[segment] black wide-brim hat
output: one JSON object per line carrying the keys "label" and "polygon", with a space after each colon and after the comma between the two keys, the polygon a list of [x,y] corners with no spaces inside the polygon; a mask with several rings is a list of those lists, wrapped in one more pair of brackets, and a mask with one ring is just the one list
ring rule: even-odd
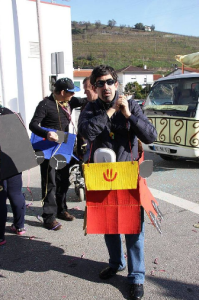
{"label": "black wide-brim hat", "polygon": [[56,81],[54,85],[55,89],[60,91],[63,90],[67,92],[76,92],[80,91],[80,88],[74,85],[73,81],[69,78],[65,77],[67,78],[61,78]]}

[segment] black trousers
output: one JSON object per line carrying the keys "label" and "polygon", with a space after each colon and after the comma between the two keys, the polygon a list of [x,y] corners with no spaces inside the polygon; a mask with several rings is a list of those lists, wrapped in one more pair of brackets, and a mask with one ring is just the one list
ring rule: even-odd
{"label": "black trousers", "polygon": [[57,170],[51,168],[49,164],[49,160],[44,160],[44,162],[40,165],[41,177],[42,195],[42,199],[44,199],[43,212],[42,216],[45,223],[50,223],[55,220],[57,214],[67,211],[66,196],[69,186],[69,169],[72,164],[67,164],[63,169]]}
{"label": "black trousers", "polygon": [[14,226],[18,229],[20,228],[24,228],[25,214],[26,208],[24,195],[22,193],[22,175],[21,173],[9,178],[2,181],[0,181],[0,213],[0,238],[4,238],[6,221],[7,217],[7,208],[6,201],[7,197],[9,199],[13,214],[13,222]]}

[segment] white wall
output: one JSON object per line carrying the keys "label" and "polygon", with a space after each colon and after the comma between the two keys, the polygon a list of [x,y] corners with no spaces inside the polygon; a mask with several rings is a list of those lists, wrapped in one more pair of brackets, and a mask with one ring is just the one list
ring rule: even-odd
{"label": "white wall", "polygon": [[14,26],[13,22],[12,5],[12,1],[7,0],[7,1],[0,0],[0,65],[1,89],[0,91],[1,101],[3,105],[13,109],[13,110],[18,111],[18,90],[17,86],[16,67],[16,62],[14,36],[14,29],[13,31]]}
{"label": "white wall", "polygon": [[[3,104],[12,110],[21,112],[27,128],[32,117],[38,102],[42,100],[42,93],[40,59],[39,53],[36,51],[35,55],[31,55],[30,50],[30,43],[35,45],[37,49],[39,45],[37,12],[35,0],[0,0],[0,46],[1,52],[0,71],[2,85],[0,95],[2,94]],[[57,5],[49,3],[41,2],[40,5],[42,37],[44,57],[45,89],[49,95],[49,77],[51,74],[51,53],[56,52],[64,52],[64,60],[65,74],[59,74],[58,78],[67,76],[73,79],[73,66],[72,47],[71,24],[71,11],[69,6]]]}
{"label": "white wall", "polygon": [[130,82],[134,82],[136,81],[139,83],[137,84],[143,85],[147,83],[148,84],[152,84],[153,82],[153,74],[138,74],[140,73],[134,74],[126,74],[121,73],[117,74],[119,75],[119,81],[122,83],[123,87],[124,88],[126,84]]}

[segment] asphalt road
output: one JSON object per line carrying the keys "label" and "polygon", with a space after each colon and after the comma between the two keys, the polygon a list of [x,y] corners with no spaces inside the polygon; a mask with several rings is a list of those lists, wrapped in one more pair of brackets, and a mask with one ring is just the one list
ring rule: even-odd
{"label": "asphalt road", "polygon": [[[108,255],[102,235],[90,235],[84,236],[83,228],[83,221],[85,202],[79,202],[72,186],[68,191],[69,211],[77,217],[73,222],[61,221],[63,228],[59,232],[44,230],[40,217],[42,213],[39,167],[23,173],[23,178],[24,189],[29,186],[33,196],[33,203],[30,192],[25,190],[28,205],[26,213],[26,235],[19,237],[8,231],[12,221],[12,215],[9,207],[6,235],[7,244],[0,247],[0,299],[4,300],[39,299],[59,300],[63,299],[74,300],[89,300],[93,299],[102,300],[115,299],[113,300],[129,299],[129,289],[126,278],[127,272],[126,270],[107,281],[100,281],[98,274],[107,265]],[[147,180],[148,184],[159,203],[160,208],[164,216],[161,236],[150,223],[148,217],[145,218],[146,227],[145,250],[146,276],[144,300],[163,300],[168,299],[199,300],[199,228],[195,227],[199,221],[199,190],[198,185],[199,163],[184,161],[167,162],[153,154],[146,154],[145,159],[154,159],[154,172]]]}

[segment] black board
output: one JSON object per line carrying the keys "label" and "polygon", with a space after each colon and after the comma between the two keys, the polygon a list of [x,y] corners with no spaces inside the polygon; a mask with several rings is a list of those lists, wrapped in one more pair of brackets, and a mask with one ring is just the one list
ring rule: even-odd
{"label": "black board", "polygon": [[8,178],[17,174],[21,172],[32,168],[38,165],[36,160],[34,151],[30,142],[28,134],[26,129],[19,118],[16,114],[9,114],[5,115],[0,115],[0,179],[2,180]]}

